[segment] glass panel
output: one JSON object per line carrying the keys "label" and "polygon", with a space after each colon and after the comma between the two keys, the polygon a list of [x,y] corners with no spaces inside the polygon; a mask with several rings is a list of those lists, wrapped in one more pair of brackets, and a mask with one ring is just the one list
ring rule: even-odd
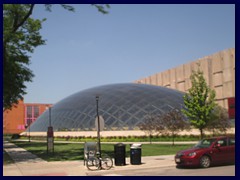
{"label": "glass panel", "polygon": [[[118,130],[135,129],[138,124],[143,121],[146,114],[148,113],[161,114],[167,112],[172,108],[179,107],[183,104],[183,93],[168,88],[149,85],[125,83],[127,84],[113,84],[96,87],[81,91],[70,96],[64,99],[53,106],[54,112],[52,118],[52,124],[54,129],[68,129],[95,130],[96,104],[96,94],[99,94],[99,115],[103,115],[105,122],[105,127],[110,130]],[[31,131],[46,131],[49,119],[48,114],[44,113],[31,125]],[[27,107],[27,119],[32,119],[32,107]],[[34,118],[36,118],[40,110],[34,107]]]}

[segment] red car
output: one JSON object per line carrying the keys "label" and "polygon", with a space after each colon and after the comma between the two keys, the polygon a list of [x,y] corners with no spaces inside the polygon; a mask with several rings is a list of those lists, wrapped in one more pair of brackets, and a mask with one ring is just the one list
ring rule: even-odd
{"label": "red car", "polygon": [[212,165],[217,165],[229,163],[235,163],[235,137],[216,137],[212,138],[204,139],[198,142],[193,148],[185,150],[180,151],[176,154],[175,159],[177,166],[189,166],[191,167],[196,166],[206,168],[210,167]]}

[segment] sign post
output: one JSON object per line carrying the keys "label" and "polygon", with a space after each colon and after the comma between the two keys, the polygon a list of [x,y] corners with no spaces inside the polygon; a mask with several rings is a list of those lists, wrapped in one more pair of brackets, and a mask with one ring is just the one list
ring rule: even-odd
{"label": "sign post", "polygon": [[51,152],[54,153],[54,140],[53,131],[53,127],[51,126],[48,127],[47,136],[47,153]]}
{"label": "sign post", "polygon": [[[99,131],[103,131],[104,127],[104,120],[102,116],[100,114],[99,119],[99,124],[100,128],[99,126]],[[95,126],[98,131],[98,115],[95,120]]]}

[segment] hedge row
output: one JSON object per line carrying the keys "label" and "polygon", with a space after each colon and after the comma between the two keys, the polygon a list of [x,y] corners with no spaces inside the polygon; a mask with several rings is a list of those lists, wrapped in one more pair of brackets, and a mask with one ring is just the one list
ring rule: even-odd
{"label": "hedge row", "polygon": [[[132,136],[128,135],[130,136],[115,136],[101,137],[101,141],[104,142],[146,142],[150,141],[150,140],[149,136],[143,135],[145,136]],[[82,142],[93,141],[97,141],[97,137],[89,136],[72,136],[74,137],[68,136],[55,136],[54,139],[56,141],[69,141]],[[189,135],[180,135],[175,137],[174,140],[175,141],[198,141],[200,137],[199,135],[195,135],[191,134]],[[172,137],[169,135],[159,135],[155,136],[152,136],[151,139],[152,142],[171,141],[172,141]],[[46,137],[40,136],[31,136],[31,139],[36,140],[46,140]],[[28,138],[28,136],[21,136],[18,138],[24,139]],[[208,137],[212,137],[212,135],[205,135],[206,139]],[[219,134],[215,136],[219,136],[222,134]]]}

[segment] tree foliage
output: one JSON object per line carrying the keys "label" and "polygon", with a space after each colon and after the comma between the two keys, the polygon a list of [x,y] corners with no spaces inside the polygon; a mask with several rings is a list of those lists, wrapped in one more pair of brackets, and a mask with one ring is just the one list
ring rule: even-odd
{"label": "tree foliage", "polygon": [[228,115],[228,113],[226,109],[218,105],[217,105],[212,112],[210,121],[209,121],[206,129],[209,131],[210,131],[214,134],[212,135],[219,134],[226,133],[226,132],[231,126],[230,121]]}
{"label": "tree foliage", "polygon": [[172,109],[172,110],[162,116],[158,119],[158,123],[157,124],[158,128],[156,129],[160,129],[162,134],[167,134],[171,135],[172,139],[172,145],[174,145],[174,140],[175,138],[179,133],[180,132],[184,130],[189,130],[190,128],[189,122],[184,119],[184,117],[181,112],[177,109]]}
{"label": "tree foliage", "polygon": [[192,86],[189,90],[184,96],[184,107],[181,111],[187,116],[190,121],[191,125],[192,125],[196,128],[199,129],[201,136],[201,140],[203,137],[203,130],[206,128],[209,121],[211,117],[211,113],[215,106],[216,106],[215,101],[215,91],[210,89],[210,88],[207,84],[202,71],[200,71],[199,66],[197,71],[193,71],[190,77]]}
{"label": "tree foliage", "polygon": [[[31,82],[34,75],[32,71],[28,67],[30,63],[30,54],[33,53],[35,48],[41,45],[45,45],[45,41],[40,34],[39,30],[42,28],[42,22],[47,19],[40,20],[31,18],[31,16],[35,6],[34,4],[3,4],[3,22],[4,26],[3,31],[3,104],[4,110],[11,109],[14,104],[17,104],[20,99],[23,99],[23,97],[26,93],[26,89],[25,82]],[[110,7],[108,5],[103,5],[91,4],[98,9],[98,11],[106,15],[109,12],[105,9]],[[70,5],[60,4],[63,8],[70,11],[76,10]],[[50,4],[45,4],[46,11],[51,11],[52,5]]]}
{"label": "tree foliage", "polygon": [[154,114],[148,114],[145,118],[144,122],[142,122],[139,126],[140,130],[142,130],[149,136],[150,144],[152,135],[157,134],[171,135],[172,137],[173,146],[174,144],[174,140],[178,133],[184,130],[188,130],[190,127],[188,121],[185,120],[181,112],[177,109],[172,109],[172,110],[164,114],[158,114],[152,115]]}
{"label": "tree foliage", "polygon": [[29,53],[33,53],[34,48],[45,43],[40,34],[39,31],[41,29],[41,25],[42,21],[37,19],[35,20],[29,17],[32,13],[34,6],[33,4],[4,4],[3,15],[4,28],[3,39],[3,50],[4,54],[3,63],[3,97],[4,109],[10,109],[13,104],[17,103],[19,99],[23,99],[23,95],[26,94],[26,87],[24,83],[27,82],[32,81],[33,75],[32,71],[27,67],[30,63],[30,58]]}
{"label": "tree foliage", "polygon": [[149,115],[146,115],[143,122],[138,125],[140,126],[138,126],[140,130],[144,131],[146,135],[150,136],[149,137],[150,144],[152,143],[151,139],[153,135],[157,132],[157,116],[152,114],[147,114]]}

